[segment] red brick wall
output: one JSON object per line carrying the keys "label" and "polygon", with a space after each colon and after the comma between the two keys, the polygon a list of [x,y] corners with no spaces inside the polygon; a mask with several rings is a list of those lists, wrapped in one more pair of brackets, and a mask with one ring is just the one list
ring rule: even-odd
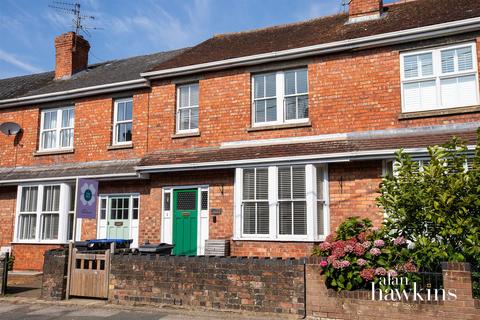
{"label": "red brick wall", "polygon": [[383,219],[383,212],[376,205],[375,199],[379,196],[379,186],[381,182],[382,168],[382,161],[359,161],[357,162],[338,163],[329,165],[329,187],[330,209],[330,226],[332,233],[347,217],[354,216],[368,217],[377,225],[381,224]]}
{"label": "red brick wall", "polygon": [[15,258],[14,266],[14,270],[28,270],[41,271],[43,268],[44,257],[44,253],[49,250],[59,248],[61,245],[41,244],[12,244],[12,253]]}
{"label": "red brick wall", "polygon": [[315,243],[307,242],[285,242],[263,241],[231,241],[231,255],[236,256],[247,256],[268,257],[297,258],[310,256]]}
{"label": "red brick wall", "polygon": [[17,191],[17,187],[0,187],[0,246],[8,246],[12,240],[13,236],[13,230],[15,215],[15,202]]}
{"label": "red brick wall", "polygon": [[[113,98],[106,96],[89,98],[80,100],[75,103],[74,154],[34,156],[34,154],[38,149],[40,112],[38,107],[8,109],[0,111],[0,123],[9,121],[18,122],[24,131],[19,145],[15,146],[13,136],[0,135],[0,167],[43,165],[78,162],[139,158],[145,154],[147,146],[148,120],[148,94],[138,91],[133,97],[133,149],[108,150],[107,148],[111,145],[112,139]],[[60,103],[55,106],[70,105]]]}
{"label": "red brick wall", "polygon": [[[200,117],[199,121],[200,137],[176,139],[171,137],[175,132],[176,97],[175,85],[167,81],[154,81],[151,90],[136,91],[134,97],[134,118],[133,149],[121,150],[106,150],[111,143],[113,101],[111,96],[97,96],[76,101],[74,154],[47,156],[33,156],[38,147],[39,106],[6,109],[0,111],[0,122],[13,121],[20,123],[25,131],[18,147],[14,147],[13,138],[0,135],[0,144],[6,147],[0,148],[0,166],[24,166],[42,164],[137,158],[148,152],[157,152],[163,150],[215,146],[228,141],[248,140],[350,132],[459,123],[480,121],[480,113],[400,120],[401,106],[400,79],[400,50],[408,49],[409,45],[317,57],[308,62],[309,75],[309,98],[311,127],[265,131],[248,132],[251,122],[251,75],[249,70],[241,69],[205,74],[200,81]],[[415,45],[442,44],[457,38],[450,38]],[[470,35],[461,39],[471,39]],[[477,47],[480,56],[480,43]]]}

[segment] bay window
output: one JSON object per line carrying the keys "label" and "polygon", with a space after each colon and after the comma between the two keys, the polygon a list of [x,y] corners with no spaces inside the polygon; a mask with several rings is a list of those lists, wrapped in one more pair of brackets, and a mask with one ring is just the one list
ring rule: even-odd
{"label": "bay window", "polygon": [[39,145],[40,151],[69,149],[73,148],[74,124],[74,107],[66,107],[64,108],[50,109],[41,111],[40,141]]}
{"label": "bay window", "polygon": [[308,101],[308,74],[307,69],[300,69],[283,71],[252,75],[252,82],[253,92],[252,97],[253,101],[252,120],[254,126],[270,125],[294,122],[303,122],[308,121],[309,114]]}
{"label": "bay window", "polygon": [[326,170],[324,165],[301,164],[303,165],[286,165],[251,168],[237,168],[235,182],[235,240],[251,240],[260,239],[284,241],[322,241],[329,231],[328,208],[328,187]]}
{"label": "bay window", "polygon": [[14,240],[18,242],[39,243],[64,243],[71,238],[73,231],[73,212],[71,199],[75,197],[74,192],[74,187],[65,183],[58,183],[56,184],[22,185],[18,187],[17,204],[17,215]]}
{"label": "bay window", "polygon": [[414,52],[402,53],[401,58],[402,97],[403,109],[404,112],[412,112],[478,105],[478,79],[476,57],[476,45],[473,43],[457,45]]}

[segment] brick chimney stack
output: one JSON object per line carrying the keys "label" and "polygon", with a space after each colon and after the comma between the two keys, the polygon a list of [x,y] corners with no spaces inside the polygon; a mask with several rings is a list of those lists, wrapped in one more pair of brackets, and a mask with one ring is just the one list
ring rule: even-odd
{"label": "brick chimney stack", "polygon": [[383,10],[383,0],[350,0],[349,9],[349,22],[359,22],[369,20],[376,19],[380,17]]}
{"label": "brick chimney stack", "polygon": [[82,37],[73,32],[67,32],[55,38],[56,59],[55,68],[55,79],[64,79],[69,77],[76,73],[87,69],[88,63],[88,54],[90,47],[89,42]]}

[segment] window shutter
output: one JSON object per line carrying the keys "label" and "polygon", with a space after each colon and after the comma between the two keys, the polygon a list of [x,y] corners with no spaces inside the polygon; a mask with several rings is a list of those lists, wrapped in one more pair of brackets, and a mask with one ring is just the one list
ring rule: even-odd
{"label": "window shutter", "polygon": [[292,234],[292,204],[289,200],[285,202],[280,202],[279,205],[279,232],[281,235],[285,235]]}
{"label": "window shutter", "polygon": [[291,185],[292,181],[291,180],[291,167],[279,167],[278,170],[278,189],[279,187],[278,195],[279,199],[291,199]]}
{"label": "window shutter", "polygon": [[306,195],[305,178],[305,166],[298,166],[296,167],[292,167],[292,178],[293,198],[296,199],[305,199]]}
{"label": "window shutter", "polygon": [[260,200],[268,200],[268,169],[266,168],[262,168],[260,169],[256,169],[256,195],[255,199]]}
{"label": "window shutter", "polygon": [[243,172],[243,199],[246,200],[251,200],[255,199],[255,169],[244,169]]}
{"label": "window shutter", "polygon": [[307,233],[307,223],[306,202],[304,201],[300,201],[298,202],[293,202],[293,217],[294,221],[293,225],[294,227],[293,234],[298,235],[306,235]]}
{"label": "window shutter", "polygon": [[324,168],[322,167],[318,167],[316,168],[317,172],[316,176],[317,192],[317,231],[318,235],[324,235],[325,233],[324,216]]}
{"label": "window shutter", "polygon": [[415,55],[413,56],[405,56],[404,59],[404,77],[407,78],[412,78],[417,77],[419,76],[418,69],[418,65],[417,56]]}
{"label": "window shutter", "polygon": [[471,47],[465,47],[467,48],[463,48],[457,49],[458,67],[458,71],[467,71],[473,69],[473,58],[472,51]]}
{"label": "window shutter", "polygon": [[257,233],[260,234],[269,234],[269,206],[268,202],[258,202],[257,205]]}

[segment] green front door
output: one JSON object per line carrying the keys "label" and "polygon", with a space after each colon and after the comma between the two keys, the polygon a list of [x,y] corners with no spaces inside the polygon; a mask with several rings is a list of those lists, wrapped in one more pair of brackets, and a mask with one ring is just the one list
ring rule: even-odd
{"label": "green front door", "polygon": [[114,239],[130,239],[130,221],[129,217],[130,213],[130,197],[120,197],[113,197],[109,198],[109,209],[107,231],[107,238]]}
{"label": "green front door", "polygon": [[198,212],[198,189],[189,189],[187,190],[174,190],[173,199],[173,244],[175,245],[173,254],[178,255],[197,255],[197,234]]}

